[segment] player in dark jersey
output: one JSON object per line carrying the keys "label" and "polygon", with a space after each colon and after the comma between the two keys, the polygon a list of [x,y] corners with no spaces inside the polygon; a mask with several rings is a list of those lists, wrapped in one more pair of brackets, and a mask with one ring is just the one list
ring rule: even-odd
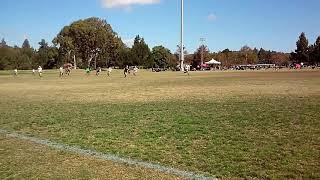
{"label": "player in dark jersey", "polygon": [[129,71],[129,67],[128,66],[129,65],[125,66],[124,71],[124,77],[126,78]]}

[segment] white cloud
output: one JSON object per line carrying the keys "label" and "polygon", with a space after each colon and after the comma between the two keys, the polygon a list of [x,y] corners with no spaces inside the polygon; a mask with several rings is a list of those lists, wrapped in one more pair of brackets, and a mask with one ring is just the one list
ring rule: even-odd
{"label": "white cloud", "polygon": [[142,5],[155,4],[160,2],[160,0],[102,0],[102,3],[103,7],[108,8],[129,8],[133,5]]}
{"label": "white cloud", "polygon": [[123,43],[127,45],[127,47],[131,47],[130,48],[133,46],[135,38],[130,38],[132,39],[123,39]]}
{"label": "white cloud", "polygon": [[216,20],[217,18],[218,17],[214,14],[213,13],[209,14],[207,18],[209,22],[210,21],[211,22]]}

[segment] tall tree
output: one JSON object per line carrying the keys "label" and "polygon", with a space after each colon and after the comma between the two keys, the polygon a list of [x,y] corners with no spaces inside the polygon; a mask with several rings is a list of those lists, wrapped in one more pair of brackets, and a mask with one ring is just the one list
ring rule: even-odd
{"label": "tall tree", "polygon": [[267,51],[262,48],[260,48],[260,49],[257,55],[258,55],[258,63],[261,64],[266,64],[271,63],[271,53],[270,49],[269,51]]}
{"label": "tall tree", "polygon": [[7,46],[2,45],[4,44],[3,42],[0,46],[0,70],[8,69],[12,68],[10,69],[14,68],[11,66],[14,60],[14,57],[12,57],[16,54],[15,53],[14,49]]}
{"label": "tall tree", "polygon": [[6,47],[7,45],[7,44],[4,38],[3,37],[0,43],[0,47]]}
{"label": "tall tree", "polygon": [[316,42],[310,47],[311,51],[310,49],[311,53],[310,52],[311,56],[310,54],[311,57],[310,58],[310,62],[313,64],[319,65],[320,63],[320,35],[316,40]]}
{"label": "tall tree", "polygon": [[230,60],[232,52],[228,49],[225,49],[220,53],[224,54],[225,58],[224,62],[221,62],[225,65],[223,66],[230,67],[231,65]]}
{"label": "tall tree", "polygon": [[48,43],[43,39],[37,44],[39,44],[39,48],[38,50],[37,57],[38,61],[34,63],[34,65],[32,66],[36,67],[34,66],[39,66],[39,65],[43,67],[46,63],[48,60]]}
{"label": "tall tree", "polygon": [[166,68],[170,66],[170,61],[172,57],[170,50],[162,46],[155,46],[152,50],[152,56],[154,60],[154,63],[156,67]]}
{"label": "tall tree", "polygon": [[57,63],[58,57],[58,49],[55,47],[50,47],[47,42],[43,39],[38,43],[39,45],[39,49],[37,53],[37,62],[35,62],[34,66],[36,66],[40,65],[43,67],[47,69],[50,69],[56,66],[58,62]]}
{"label": "tall tree", "polygon": [[46,43],[45,39],[43,39],[38,43],[39,45],[39,49],[47,49],[49,47],[47,41]]}
{"label": "tall tree", "polygon": [[30,44],[28,39],[25,39],[22,45],[22,48],[27,49],[31,48]]}
{"label": "tall tree", "polygon": [[96,66],[99,61],[106,62],[107,57],[108,58],[116,57],[117,49],[122,48],[123,44],[120,38],[117,38],[117,34],[113,30],[110,24],[108,24],[105,20],[94,17],[86,19],[77,21],[68,26],[65,26],[53,41],[55,45],[59,46],[59,51],[67,56],[70,62],[70,57],[71,53],[78,56],[79,58],[83,60],[83,64]]}
{"label": "tall tree", "polygon": [[133,64],[131,65],[141,65],[149,68],[153,66],[153,62],[150,50],[148,46],[145,42],[143,38],[139,38],[141,37],[138,35],[135,37],[134,44],[131,49],[131,53],[132,59]]}
{"label": "tall tree", "polygon": [[21,50],[18,50],[19,54],[19,58],[18,59],[19,63],[18,63],[19,68],[24,69],[28,69],[32,68],[33,62],[34,62],[36,53],[35,52],[33,48],[31,47],[28,39],[25,39],[22,45],[22,46]]}
{"label": "tall tree", "polygon": [[119,55],[118,59],[115,63],[115,65],[120,66],[118,67],[123,67],[127,65],[133,65],[133,62],[131,57],[131,53],[129,48],[123,48],[119,50]]}
{"label": "tall tree", "polygon": [[315,58],[315,62],[319,65],[320,65],[320,36],[318,36],[318,37],[315,44],[315,54],[316,54]]}
{"label": "tall tree", "polygon": [[308,41],[304,32],[303,31],[299,37],[299,39],[296,43],[297,49],[295,51],[296,55],[295,56],[296,59],[294,60],[298,63],[303,62],[307,62],[309,61],[308,48]]}
{"label": "tall tree", "polygon": [[256,54],[256,52],[248,46],[247,45],[243,46],[240,50],[241,58],[242,63],[247,64],[255,64],[257,62],[258,58],[258,54]]}
{"label": "tall tree", "polygon": [[[175,53],[174,54],[178,60],[180,64],[180,57],[181,59],[180,55],[181,53],[181,49],[180,45],[177,45],[177,48]],[[187,56],[188,54],[188,50],[187,52],[186,47],[183,47],[184,52],[183,50],[184,54],[185,55]],[[186,59],[185,60],[186,62]]]}
{"label": "tall tree", "polygon": [[209,53],[210,53],[209,49],[206,45],[203,45],[199,46],[197,50],[194,53],[193,59],[192,61],[192,65],[193,67],[197,67],[198,66],[202,64],[200,63],[204,63],[209,60]]}

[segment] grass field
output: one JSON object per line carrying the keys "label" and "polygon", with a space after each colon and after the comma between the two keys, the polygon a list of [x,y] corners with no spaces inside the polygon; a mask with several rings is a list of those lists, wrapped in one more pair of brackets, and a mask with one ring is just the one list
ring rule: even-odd
{"label": "grass field", "polygon": [[0,135],[1,149],[0,148],[1,156],[0,171],[1,175],[1,179],[183,179],[178,177],[167,175],[151,170],[138,167],[134,167],[88,157],[86,157],[49,148],[45,146],[13,138],[8,138]]}
{"label": "grass field", "polygon": [[[136,77],[123,78],[121,71],[114,71],[111,77],[90,75],[85,77],[84,71],[74,71],[70,77],[59,79],[57,71],[47,71],[42,78],[32,76],[30,72],[22,72],[15,78],[6,71],[0,72],[0,129],[18,132],[71,145],[75,145],[99,151],[156,163],[203,174],[227,178],[263,178],[282,179],[292,178],[319,179],[320,173],[320,71],[255,71],[233,72],[192,72],[190,77],[178,72],[153,73],[142,70]],[[0,171],[17,169],[9,163],[1,167]],[[10,148],[13,153],[0,154],[0,156],[12,156],[14,162],[14,148]],[[1,141],[0,149],[8,149],[7,145]]]}

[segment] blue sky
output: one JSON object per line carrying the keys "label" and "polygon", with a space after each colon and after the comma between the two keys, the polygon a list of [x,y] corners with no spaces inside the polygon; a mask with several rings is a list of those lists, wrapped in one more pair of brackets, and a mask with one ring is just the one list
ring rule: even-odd
{"label": "blue sky", "polygon": [[[129,42],[138,34],[144,38],[151,48],[156,45],[163,45],[173,51],[179,43],[180,23],[180,0],[18,0],[0,0],[0,38],[4,37],[8,44],[21,46],[25,36],[29,39],[32,45],[37,48],[37,44],[41,39],[52,40],[62,27],[76,20],[94,16],[106,19],[125,42]],[[225,49],[238,50],[244,45],[260,48],[289,52],[295,49],[295,44],[300,33],[305,31],[310,43],[314,43],[316,37],[320,35],[320,0],[314,0],[191,0],[185,0],[185,45],[188,52],[193,52],[200,44],[200,38],[206,38],[205,42],[211,51],[217,51]],[[124,5],[123,2],[130,2]]]}

